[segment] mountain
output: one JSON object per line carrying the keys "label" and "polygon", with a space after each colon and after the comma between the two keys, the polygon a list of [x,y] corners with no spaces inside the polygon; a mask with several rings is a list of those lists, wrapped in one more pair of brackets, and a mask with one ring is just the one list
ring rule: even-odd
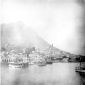
{"label": "mountain", "polygon": [[19,49],[24,48],[30,48],[34,47],[40,49],[41,50],[45,50],[43,52],[47,54],[47,53],[50,54],[48,53],[52,54],[53,53],[56,57],[60,57],[64,56],[69,57],[76,57],[77,55],[69,53],[70,52],[66,52],[53,46],[54,45],[51,45],[42,38],[36,33],[32,30],[32,28],[26,26],[22,23],[11,23],[9,24],[2,24],[1,27],[1,49],[2,47],[4,51],[5,48],[6,50],[10,49],[15,48],[15,47]]}
{"label": "mountain", "polygon": [[27,27],[23,24],[21,23],[12,23],[10,24],[2,24],[1,27],[1,46],[6,48],[6,47],[9,43],[10,46],[14,45],[13,46],[23,47],[27,47],[27,48],[31,47],[35,47],[40,49],[44,49],[48,47],[50,45],[36,33],[31,29],[33,28]]}

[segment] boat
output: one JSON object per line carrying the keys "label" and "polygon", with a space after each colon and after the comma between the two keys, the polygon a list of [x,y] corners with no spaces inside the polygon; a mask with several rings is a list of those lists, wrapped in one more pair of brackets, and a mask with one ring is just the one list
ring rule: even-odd
{"label": "boat", "polygon": [[77,72],[83,77],[85,77],[85,62],[83,62],[79,64],[81,65],[77,67],[75,69],[76,73]]}

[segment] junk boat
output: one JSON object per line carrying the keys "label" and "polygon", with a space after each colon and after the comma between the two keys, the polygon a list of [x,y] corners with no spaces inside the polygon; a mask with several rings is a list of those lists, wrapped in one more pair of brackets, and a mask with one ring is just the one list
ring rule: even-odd
{"label": "junk boat", "polygon": [[85,77],[85,62],[83,62],[79,64],[81,65],[77,67],[75,69],[76,73],[77,72],[83,77]]}

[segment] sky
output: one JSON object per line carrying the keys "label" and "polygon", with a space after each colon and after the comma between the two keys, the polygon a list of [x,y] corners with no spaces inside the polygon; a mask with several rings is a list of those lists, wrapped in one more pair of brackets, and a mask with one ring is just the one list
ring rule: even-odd
{"label": "sky", "polygon": [[83,9],[81,5],[77,2],[79,0],[2,0],[2,5],[1,3],[2,9],[2,23],[11,23],[22,22],[33,30],[37,33],[44,39],[49,43],[54,45],[56,47],[63,50],[74,53],[79,54],[84,54],[85,45],[84,41],[85,41],[83,33],[84,34],[85,32],[83,32],[84,28],[82,26],[82,17]]}

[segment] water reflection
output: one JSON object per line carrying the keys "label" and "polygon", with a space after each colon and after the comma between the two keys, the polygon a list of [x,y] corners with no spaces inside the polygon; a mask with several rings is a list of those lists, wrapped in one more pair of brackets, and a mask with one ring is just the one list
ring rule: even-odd
{"label": "water reflection", "polygon": [[11,67],[3,66],[2,64],[1,75],[1,80],[2,78],[1,83],[1,85],[80,85],[80,77],[75,71],[75,66],[79,66],[78,65],[77,63],[54,63],[53,65],[49,65],[41,67],[36,65],[32,65],[27,68],[16,68],[12,66]]}

